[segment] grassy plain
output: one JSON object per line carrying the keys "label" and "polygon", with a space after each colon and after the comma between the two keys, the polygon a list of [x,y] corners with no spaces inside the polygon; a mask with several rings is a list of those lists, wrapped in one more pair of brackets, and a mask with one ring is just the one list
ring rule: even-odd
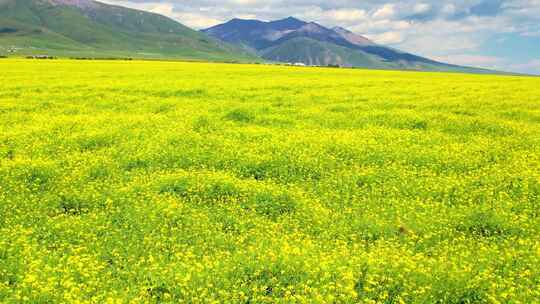
{"label": "grassy plain", "polygon": [[0,303],[178,303],[533,303],[540,299],[540,78],[351,70],[169,62],[33,61],[4,59],[0,61]]}

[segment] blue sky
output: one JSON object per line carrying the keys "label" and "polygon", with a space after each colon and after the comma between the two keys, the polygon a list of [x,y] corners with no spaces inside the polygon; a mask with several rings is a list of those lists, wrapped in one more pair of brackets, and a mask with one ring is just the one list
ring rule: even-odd
{"label": "blue sky", "polygon": [[271,20],[292,16],[308,21],[314,21],[327,26],[341,26],[368,37],[376,42],[414,53],[450,63],[529,73],[540,74],[540,0],[455,0],[443,1],[427,0],[423,1],[403,0],[399,1],[383,0],[256,0],[101,0],[104,2],[132,7],[166,15],[196,29],[204,28],[227,21],[232,18]]}

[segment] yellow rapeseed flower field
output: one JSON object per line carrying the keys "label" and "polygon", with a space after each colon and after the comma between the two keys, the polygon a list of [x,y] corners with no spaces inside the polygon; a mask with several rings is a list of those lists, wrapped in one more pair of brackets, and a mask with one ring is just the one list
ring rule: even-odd
{"label": "yellow rapeseed flower field", "polygon": [[0,62],[0,303],[534,303],[540,300],[540,78],[267,66],[166,62],[74,61],[39,61],[4,59]]}

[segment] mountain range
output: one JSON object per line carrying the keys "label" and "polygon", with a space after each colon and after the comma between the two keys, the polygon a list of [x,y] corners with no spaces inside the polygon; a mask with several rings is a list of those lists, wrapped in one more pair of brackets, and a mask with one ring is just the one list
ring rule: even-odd
{"label": "mountain range", "polygon": [[242,51],[234,46],[191,29],[171,19],[158,14],[111,5],[91,0],[0,0],[0,53],[14,53],[19,55],[42,54],[61,56],[175,58],[224,61],[235,60],[257,60],[254,56]]}
{"label": "mountain range", "polygon": [[341,27],[328,28],[314,22],[307,22],[290,17],[285,19],[268,22],[253,20],[234,19],[226,23],[209,28],[201,31],[225,42],[237,45],[254,54],[271,61],[294,63],[300,63],[308,65],[356,67],[384,69],[472,72],[479,73],[486,72],[485,70],[446,64],[377,44],[365,37],[354,33]]}
{"label": "mountain range", "polygon": [[360,67],[364,68],[485,73],[493,73],[486,70],[446,64],[377,44],[367,38],[340,27],[328,28],[314,22],[306,22],[293,17],[269,22],[254,20],[233,19],[228,22],[200,31],[195,31],[170,18],[157,14],[89,0],[0,0],[0,55],[27,55],[38,54],[67,57],[123,57],[169,59],[184,59],[218,61],[253,62],[270,61],[322,66]]}

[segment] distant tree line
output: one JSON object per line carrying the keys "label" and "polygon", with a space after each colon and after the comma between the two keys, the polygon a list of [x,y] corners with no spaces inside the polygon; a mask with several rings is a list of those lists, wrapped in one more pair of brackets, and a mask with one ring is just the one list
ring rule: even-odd
{"label": "distant tree line", "polygon": [[72,57],[69,59],[76,60],[117,60],[130,61],[134,60],[133,58],[129,57]]}
{"label": "distant tree line", "polygon": [[56,57],[47,55],[33,55],[25,57],[28,59],[47,59],[51,60],[53,59],[57,59]]}

